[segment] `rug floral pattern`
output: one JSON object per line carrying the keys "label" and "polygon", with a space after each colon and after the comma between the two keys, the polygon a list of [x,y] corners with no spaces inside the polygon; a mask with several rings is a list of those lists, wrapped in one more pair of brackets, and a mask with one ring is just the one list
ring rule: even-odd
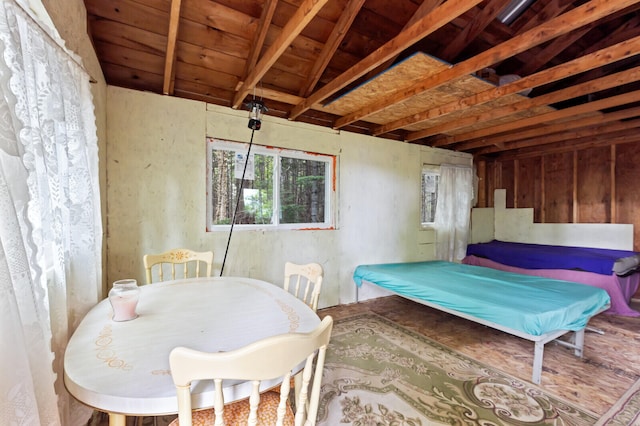
{"label": "rug floral pattern", "polygon": [[430,339],[402,327],[384,318],[371,314],[364,314],[335,322],[327,356],[317,425],[333,426],[347,423],[358,426],[479,425],[483,426],[516,425],[569,425],[573,426],[592,425],[598,420],[595,414],[565,402],[545,392],[541,388],[514,378],[456,352]]}

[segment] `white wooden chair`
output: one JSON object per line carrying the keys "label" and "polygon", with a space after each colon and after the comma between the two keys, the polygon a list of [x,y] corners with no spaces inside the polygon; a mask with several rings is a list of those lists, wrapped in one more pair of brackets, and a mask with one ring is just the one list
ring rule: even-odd
{"label": "white wooden chair", "polygon": [[[177,391],[179,415],[169,426],[185,426],[213,424],[217,426],[232,425],[315,425],[317,415],[326,348],[329,342],[333,324],[333,318],[327,315],[315,330],[309,333],[288,333],[270,337],[229,352],[206,353],[182,347],[172,349],[169,359],[172,377]],[[198,380],[213,380],[215,391],[213,404],[214,408],[192,412],[191,395],[191,382]],[[249,398],[225,405],[223,390],[224,380],[240,380],[250,382],[251,392]],[[303,363],[304,367],[301,373],[300,388],[296,390],[295,412],[289,403],[291,370]],[[279,391],[265,389],[274,378],[280,382]]]}
{"label": "white wooden chair", "polygon": [[[179,248],[158,254],[147,254],[143,256],[143,261],[146,272],[146,280],[149,285],[153,282],[153,270],[158,278],[156,281],[163,281],[165,266],[168,265],[167,269],[170,269],[171,279],[176,279],[176,265],[181,265],[182,273],[182,278],[186,278],[190,276],[200,277],[201,276],[210,277],[212,272],[213,260],[213,251],[198,252],[183,248]],[[201,263],[204,263],[206,270],[201,272]]]}
{"label": "white wooden chair", "polygon": [[286,291],[290,292],[302,300],[315,311],[317,310],[318,302],[323,280],[323,269],[321,265],[317,263],[301,264],[296,264],[289,262],[285,262],[284,281],[283,287]]}

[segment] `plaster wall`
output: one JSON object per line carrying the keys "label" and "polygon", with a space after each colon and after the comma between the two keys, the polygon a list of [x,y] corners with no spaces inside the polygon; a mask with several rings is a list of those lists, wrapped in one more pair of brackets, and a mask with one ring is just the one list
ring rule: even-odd
{"label": "plaster wall", "polygon": [[[420,180],[422,164],[457,163],[472,164],[468,155],[329,129],[267,116],[263,118],[262,129],[255,132],[253,143],[334,155],[338,157],[336,227],[332,230],[244,230],[235,226],[224,270],[224,276],[241,275],[281,284],[285,261],[300,263],[317,262],[323,265],[325,274],[320,307],[355,302],[355,286],[351,278],[355,266],[364,263],[424,260],[432,259],[435,234],[420,227]],[[107,187],[108,212],[107,265],[109,282],[128,277],[144,282],[142,255],[177,247],[214,251],[214,274],[219,275],[229,232],[206,232],[206,136],[244,142],[249,142],[251,131],[247,126],[248,113],[209,104],[108,86],[107,105],[108,138]]]}

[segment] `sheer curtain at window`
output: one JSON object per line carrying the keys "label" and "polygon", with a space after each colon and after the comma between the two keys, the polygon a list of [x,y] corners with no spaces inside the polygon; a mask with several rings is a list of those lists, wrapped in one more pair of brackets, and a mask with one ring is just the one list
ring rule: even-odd
{"label": "sheer curtain at window", "polygon": [[66,392],[63,382],[63,355],[68,339],[82,317],[98,301],[101,284],[101,254],[102,236],[98,176],[97,138],[88,74],[13,1],[3,0],[0,4],[0,331],[2,340],[0,384],[0,425],[78,425],[86,423],[92,411],[78,403]]}
{"label": "sheer curtain at window", "polygon": [[441,166],[434,226],[436,230],[436,258],[441,260],[456,261],[463,259],[466,254],[466,248],[468,240],[471,204],[473,197],[473,174],[471,166],[450,165],[444,164]]}

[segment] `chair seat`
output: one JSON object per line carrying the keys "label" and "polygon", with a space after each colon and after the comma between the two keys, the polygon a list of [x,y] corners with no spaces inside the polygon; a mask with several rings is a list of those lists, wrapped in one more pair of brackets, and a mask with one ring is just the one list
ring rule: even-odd
{"label": "chair seat", "polygon": [[[259,426],[272,426],[276,424],[276,412],[280,398],[279,392],[269,391],[260,395],[260,403],[257,414]],[[224,421],[226,426],[232,426],[245,425],[249,414],[250,408],[248,399],[244,399],[224,406]],[[208,409],[193,412],[192,422],[193,426],[210,426],[214,425],[214,409]],[[284,420],[284,426],[294,426],[294,413],[288,403]],[[179,420],[176,419],[167,426],[179,426]]]}

